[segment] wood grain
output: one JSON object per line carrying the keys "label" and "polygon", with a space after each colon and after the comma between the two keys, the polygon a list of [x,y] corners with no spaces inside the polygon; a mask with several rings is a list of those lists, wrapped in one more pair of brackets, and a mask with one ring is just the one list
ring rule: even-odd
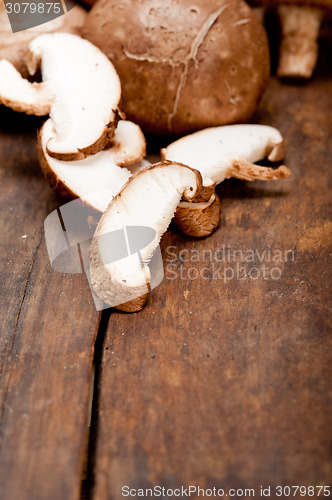
{"label": "wood grain", "polygon": [[[291,179],[272,183],[227,181],[218,190],[222,200],[222,223],[216,233],[204,240],[195,240],[169,232],[163,239],[164,264],[176,254],[175,267],[167,270],[163,283],[153,291],[149,305],[141,312],[131,316],[115,312],[110,317],[100,368],[98,417],[94,424],[97,429],[94,498],[98,500],[121,500],[121,487],[143,488],[158,485],[171,488],[193,484],[203,487],[236,488],[255,488],[257,493],[260,486],[329,484],[332,472],[331,451],[331,347],[329,307],[331,220],[331,142],[332,84],[330,74],[322,74],[305,85],[291,85],[272,79],[254,121],[279,127],[285,138],[287,151],[286,165],[293,171]],[[240,263],[253,278],[227,280],[213,273],[217,270],[230,276],[236,262],[217,262],[215,258],[203,257],[203,250],[219,251],[224,247],[231,250],[282,251],[281,262],[260,261]],[[254,280],[263,264],[278,271]],[[185,260],[194,256],[193,249],[199,252],[200,262]],[[189,267],[193,276],[203,273],[197,280],[188,278]]]}
{"label": "wood grain", "polygon": [[[331,476],[331,348],[329,306],[330,273],[329,269],[331,222],[331,70],[323,72],[331,52],[331,42],[320,53],[321,61],[314,79],[304,85],[291,85],[272,80],[254,121],[277,126],[286,138],[287,163],[293,174],[290,180],[267,184],[227,181],[218,190],[222,200],[222,221],[218,232],[204,240],[194,240],[170,231],[162,241],[165,266],[176,252],[175,267],[168,268],[164,282],[154,291],[147,309],[136,315],[112,313],[97,375],[99,382],[93,426],[88,476],[94,473],[95,485],[89,496],[97,500],[121,498],[121,486],[146,487],[156,484],[166,487],[193,484],[203,487],[246,488],[280,484],[327,484]],[[51,192],[36,163],[35,130],[42,121],[0,109],[1,196],[0,201],[1,255],[0,307],[0,500],[78,499],[88,412],[88,396],[95,338],[99,322],[84,276],[56,274],[50,267],[44,242],[43,223],[46,216],[63,202]],[[219,262],[213,252],[217,250],[256,250],[255,262],[240,263],[253,278],[226,280],[238,262]],[[269,263],[267,252],[261,263],[259,259],[268,249],[295,252],[279,262]],[[263,265],[281,271],[281,279],[254,277]]]}
{"label": "wood grain", "polygon": [[35,130],[40,121],[0,109],[1,197],[0,201],[1,253],[1,321],[0,464],[0,496],[1,500],[74,499],[79,497],[80,483],[88,415],[88,398],[95,338],[100,317],[94,307],[84,275],[67,275],[54,272],[50,266],[44,240],[43,224],[46,216],[63,202],[55,197],[41,173],[36,159]]}

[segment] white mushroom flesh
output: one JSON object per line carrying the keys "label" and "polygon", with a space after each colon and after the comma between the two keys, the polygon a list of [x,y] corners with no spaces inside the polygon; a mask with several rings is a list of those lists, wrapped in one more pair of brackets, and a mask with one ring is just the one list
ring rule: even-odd
{"label": "white mushroom flesh", "polygon": [[116,120],[116,109],[117,109],[121,93],[120,81],[114,68],[109,60],[99,49],[89,42],[75,35],[64,33],[42,35],[36,38],[29,45],[30,59],[27,64],[30,74],[34,74],[40,63],[43,81],[48,82],[55,96],[51,109],[50,115],[53,121],[57,137],[52,138],[47,145],[48,150],[51,155],[74,154],[95,144],[103,135],[108,125]]}
{"label": "white mushroom flesh", "polygon": [[90,205],[97,210],[103,212],[111,200],[122,188],[132,174],[131,172],[121,165],[128,164],[138,160],[145,155],[145,141],[141,129],[133,123],[128,121],[120,121],[117,128],[112,142],[113,146],[94,155],[81,160],[68,162],[56,159],[48,155],[46,147],[55,132],[53,123],[50,118],[43,126],[40,132],[43,155],[49,167],[65,186],[78,196],[84,202]]}
{"label": "white mushroom flesh", "polygon": [[18,111],[24,112],[28,114],[45,115],[49,113],[54,95],[50,87],[44,83],[32,83],[22,77],[20,73],[16,69],[9,61],[4,59],[0,61],[0,103],[10,107]]}

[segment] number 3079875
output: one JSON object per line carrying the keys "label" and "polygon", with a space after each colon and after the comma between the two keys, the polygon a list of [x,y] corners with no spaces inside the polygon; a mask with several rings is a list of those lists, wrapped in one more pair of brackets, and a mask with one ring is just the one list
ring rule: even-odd
{"label": "number 3079875", "polygon": [[10,14],[12,13],[17,14],[21,13],[26,14],[30,13],[32,14],[37,13],[42,14],[47,13],[47,14],[51,13],[58,14],[61,12],[61,2],[56,3],[54,2],[45,2],[35,3],[29,2],[15,3],[9,2],[5,4],[7,13]]}
{"label": "number 3079875", "polygon": [[276,486],[275,491],[277,497],[293,497],[298,495],[303,496],[321,497],[323,496],[327,497],[331,495],[330,486]]}

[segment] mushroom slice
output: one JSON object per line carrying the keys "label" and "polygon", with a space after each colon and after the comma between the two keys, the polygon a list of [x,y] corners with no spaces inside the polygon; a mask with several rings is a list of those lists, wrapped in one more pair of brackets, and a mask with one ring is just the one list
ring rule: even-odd
{"label": "mushroom slice", "polygon": [[[272,127],[260,125],[232,125],[206,129],[184,137],[171,144],[167,148],[160,150],[164,159],[183,162],[200,171],[204,180],[204,187],[213,186],[231,177],[249,181],[258,180],[273,180],[289,176],[290,172],[284,165],[276,169],[256,165],[253,163],[267,157],[271,161],[280,161],[284,155],[284,146],[283,139],[279,131]],[[199,204],[194,203],[190,206],[180,204],[175,216],[175,223],[184,234],[191,236],[206,236],[212,233],[218,226],[220,217],[220,203],[217,196],[213,199],[211,192],[207,189],[205,198],[200,200]]]}
{"label": "mushroom slice", "polygon": [[221,206],[219,198],[215,192],[207,202],[198,202],[190,203],[181,201],[178,206],[174,218],[174,222],[180,231],[187,236],[200,237],[204,237],[208,236],[217,229],[220,221],[220,214]]}
{"label": "mushroom slice", "polygon": [[253,164],[267,157],[271,161],[281,161],[284,156],[284,146],[283,139],[279,131],[273,127],[261,125],[231,125],[205,129],[177,140],[161,151],[162,157],[168,160],[182,162],[200,171],[204,179],[209,178],[218,184],[227,178],[234,177],[247,180],[253,180],[260,179],[265,180],[283,177],[289,177],[290,173],[286,167],[281,167],[274,169],[259,166]]}
{"label": "mushroom slice", "polygon": [[39,36],[30,42],[27,63],[28,71],[32,76],[41,64],[42,80],[48,84],[55,96],[51,106],[50,115],[53,121],[56,135],[49,140],[47,147],[49,155],[62,160],[77,160],[96,153],[104,148],[113,134],[118,120],[118,105],[121,94],[120,80],[112,64],[108,59],[99,49],[89,42],[75,35],[66,33],[54,33]]}
{"label": "mushroom slice", "polygon": [[41,83],[31,83],[27,80],[23,78],[13,65],[8,61],[4,59],[0,61],[0,103],[17,111],[40,116],[47,115],[50,111],[52,102],[54,95],[50,88],[45,82]]}
{"label": "mushroom slice", "polygon": [[64,33],[56,33],[39,36],[30,43],[27,66],[30,74],[34,74],[41,62],[42,80],[49,82],[55,94],[55,99],[51,107],[51,115],[57,135],[48,141],[47,148],[49,155],[59,159],[68,160],[81,159],[90,154],[94,154],[104,148],[114,132],[118,118],[117,109],[121,94],[120,80],[112,64],[108,59],[99,49],[89,42],[75,35]]}
{"label": "mushroom slice", "polygon": [[[144,306],[150,287],[151,274],[148,265],[159,243],[161,237],[171,221],[181,198],[190,203],[202,188],[202,179],[200,173],[185,165],[173,162],[162,162],[145,168],[131,177],[123,189],[110,204],[98,224],[90,249],[90,269],[92,285],[99,298],[109,305],[130,312],[138,311]],[[126,234],[126,228],[135,227],[152,228],[154,236],[144,247],[135,243],[136,250],[130,245],[125,252],[114,261],[113,255],[114,249],[111,243],[114,232],[121,230]],[[137,241],[141,238],[138,230]]]}
{"label": "mushroom slice", "polygon": [[110,147],[94,155],[81,160],[68,162],[56,159],[50,156],[47,151],[47,145],[56,133],[52,119],[48,119],[39,132],[37,149],[40,165],[51,186],[62,195],[71,198],[79,198],[97,210],[103,212],[111,200],[121,189],[131,175],[131,171],[121,167],[141,160],[145,155],[145,140],[141,129],[133,123],[128,121],[120,121],[116,130]]}

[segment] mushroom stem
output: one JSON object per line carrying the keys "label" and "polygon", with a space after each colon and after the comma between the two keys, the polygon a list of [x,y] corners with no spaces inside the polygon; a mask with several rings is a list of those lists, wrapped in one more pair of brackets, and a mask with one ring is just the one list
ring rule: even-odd
{"label": "mushroom stem", "polygon": [[278,7],[278,11],[281,23],[282,35],[277,73],[279,77],[306,78],[310,78],[316,65],[318,54],[318,45],[317,41],[322,17],[322,10],[318,8],[308,7],[299,7],[284,5]]}
{"label": "mushroom stem", "polygon": [[220,221],[220,201],[215,192],[216,183],[207,178],[204,183],[201,189],[191,202],[180,201],[174,216],[174,222],[180,231],[187,236],[200,237],[206,237],[216,230]]}
{"label": "mushroom stem", "polygon": [[228,178],[234,178],[247,181],[262,180],[275,180],[283,178],[289,178],[291,174],[288,168],[284,165],[279,166],[277,169],[257,165],[252,163],[245,160],[234,160],[229,172]]}
{"label": "mushroom stem", "polygon": [[187,236],[200,237],[206,237],[213,233],[218,227],[220,220],[220,212],[221,204],[218,196],[214,193],[208,202],[192,202],[194,203],[181,202],[178,206],[174,218],[174,222],[180,231]]}

